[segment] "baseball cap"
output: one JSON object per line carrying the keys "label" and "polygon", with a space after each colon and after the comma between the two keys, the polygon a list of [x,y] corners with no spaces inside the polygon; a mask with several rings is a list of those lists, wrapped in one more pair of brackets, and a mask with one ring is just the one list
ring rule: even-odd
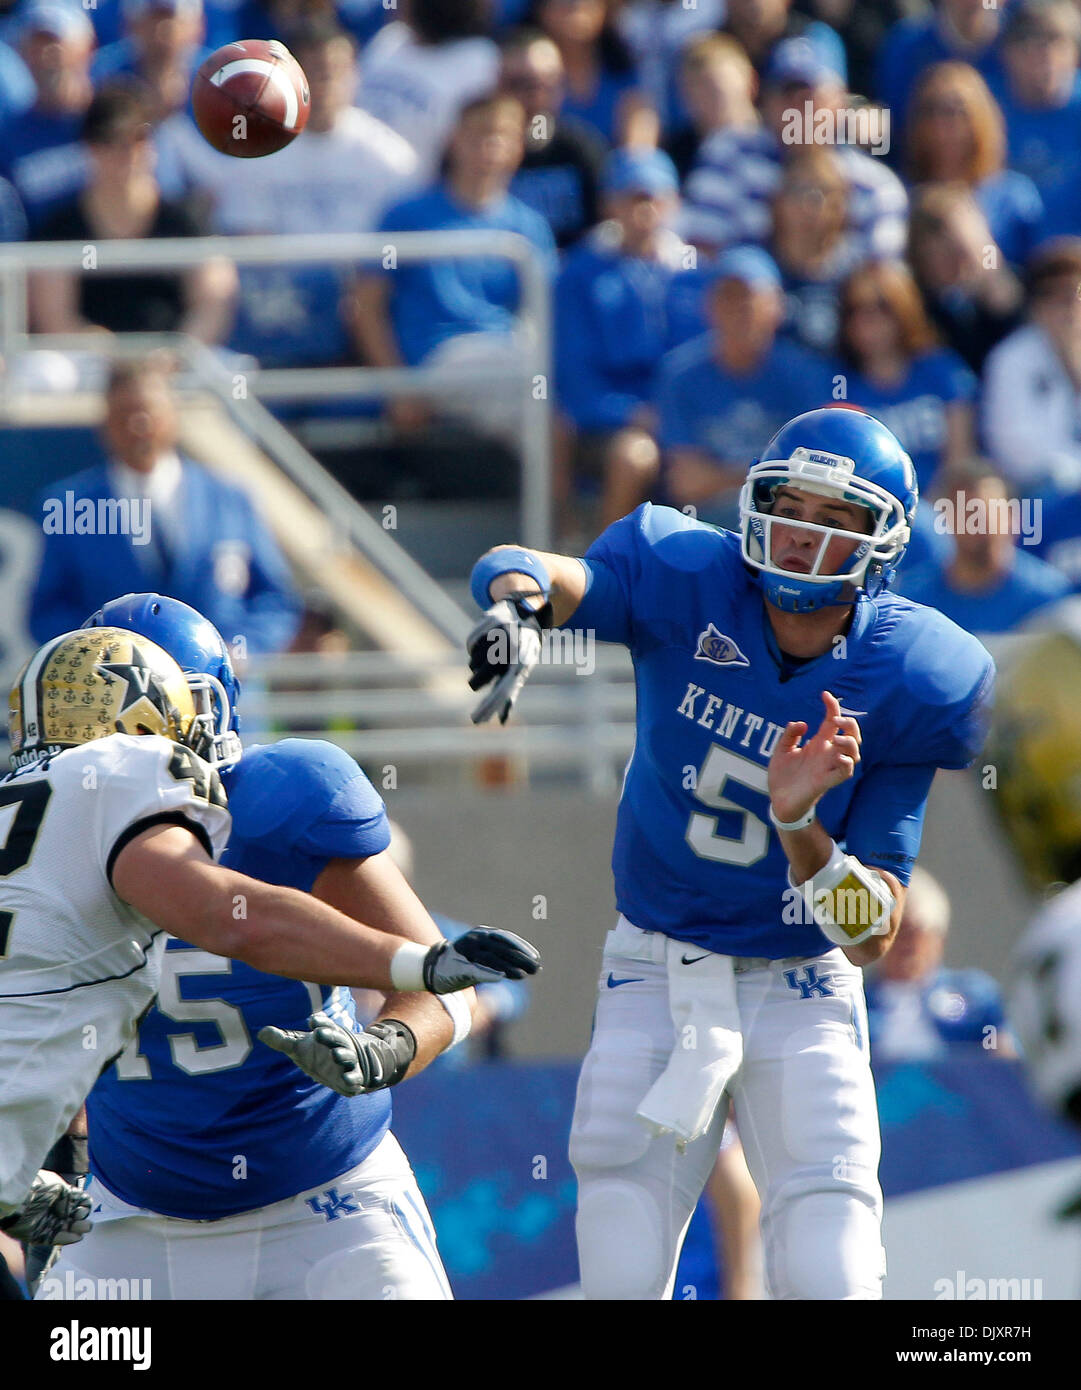
{"label": "baseball cap", "polygon": [[20,38],[35,33],[45,33],[64,40],[73,39],[92,39],[94,35],[93,25],[84,10],[75,6],[61,3],[46,4],[31,4],[18,18],[17,32]]}
{"label": "baseball cap", "polygon": [[637,192],[656,196],[677,192],[679,185],[678,174],[672,161],[663,151],[652,149],[619,149],[610,154],[605,163],[602,174],[602,188],[605,193],[619,194]]}
{"label": "baseball cap", "polygon": [[782,284],[780,273],[773,259],[767,252],[756,246],[747,245],[730,248],[720,254],[710,268],[710,283],[715,285],[724,280],[736,279],[753,288],[771,288],[780,289]]}
{"label": "baseball cap", "polygon": [[781,40],[774,48],[767,63],[764,79],[767,85],[782,86],[799,84],[813,87],[828,83],[844,83],[843,75],[813,40],[805,37],[793,37]]}

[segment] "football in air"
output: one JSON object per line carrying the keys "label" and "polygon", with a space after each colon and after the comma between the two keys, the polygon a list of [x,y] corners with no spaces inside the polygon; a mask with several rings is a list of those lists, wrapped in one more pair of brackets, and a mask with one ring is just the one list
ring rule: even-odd
{"label": "football in air", "polygon": [[304,129],[310,110],[309,88],[304,72],[289,50],[280,41],[253,39],[225,44],[199,66],[192,87],[192,110],[199,129],[207,141],[221,153],[241,158],[263,157],[283,149]]}

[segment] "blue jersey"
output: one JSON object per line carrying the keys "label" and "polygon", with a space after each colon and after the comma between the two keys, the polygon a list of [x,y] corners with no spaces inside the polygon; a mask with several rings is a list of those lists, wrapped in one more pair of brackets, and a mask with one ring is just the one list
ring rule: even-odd
{"label": "blue jersey", "polygon": [[[348,1100],[312,1081],[285,1057],[256,1040],[263,1025],[302,1030],[318,1008],[350,1027],[356,1015],[348,989],[295,982],[169,939],[158,1001],[142,1022],[136,1042],[101,1076],[88,1101],[91,1170],[124,1201],[169,1216],[191,1219],[219,1218],[273,1203],[331,1180],[359,1163],[386,1134],[392,1113],[388,1090]],[[250,747],[235,767],[222,774],[234,823],[222,864],[267,882],[309,891],[324,866],[335,858],[364,858],[387,849],[390,836],[383,803],[355,762],[334,745],[316,740],[285,739],[273,745]]]}
{"label": "blue jersey", "polygon": [[1022,105],[1005,92],[999,98],[1006,124],[1009,166],[1032,180],[1043,202],[1044,216],[1038,239],[1077,233],[1077,191],[1081,181],[1081,80],[1077,80],[1065,103],[1060,106],[1033,108]]}
{"label": "blue jersey", "polygon": [[956,1044],[987,1046],[987,1039],[1006,1026],[1001,993],[995,980],[983,971],[972,969],[959,970],[940,968],[922,981],[893,981],[872,975],[866,985],[869,1038],[872,1054],[880,1058],[916,1060],[941,1058]]}
{"label": "blue jersey", "polygon": [[1075,591],[1081,591],[1081,494],[1074,492],[1064,494],[1052,489],[1045,497],[1037,499],[1043,503],[1043,520],[1042,537],[1034,552],[1051,564],[1066,577]]}
{"label": "blue jersey", "polygon": [[911,457],[921,492],[926,491],[942,464],[947,440],[946,409],[956,403],[973,403],[978,385],[975,376],[960,357],[950,349],[933,349],[914,358],[904,379],[887,386],[874,382],[855,369],[838,369],[846,376],[847,402],[860,406],[888,426]]}
{"label": "blue jersey", "polygon": [[891,595],[858,599],[844,644],[800,665],[783,660],[772,642],[761,589],[742,560],[737,536],[648,503],[606,530],[585,556],[588,590],[569,624],[630,648],[636,672],[637,734],[619,805],[613,860],[617,907],[636,926],[724,954],[776,958],[817,955],[831,948],[816,926],[786,908],[787,858],[768,818],[767,763],[787,722],[804,719],[812,732],[822,720],[821,691],[828,688],[861,725],[863,757],[851,778],[822,797],[816,810],[826,830],[864,863],[885,868],[907,883],[919,846],[926,799],[936,768],[966,767],[982,746],[994,667],[980,643],[937,613]]}
{"label": "blue jersey", "polygon": [[677,269],[663,261],[648,261],[590,243],[570,252],[557,282],[555,297],[555,367],[560,406],[579,428],[587,430],[614,430],[626,425],[651,396],[660,358],[682,340],[677,336],[687,321],[687,296],[674,291],[677,280],[695,277],[695,271]]}
{"label": "blue jersey", "polygon": [[659,370],[656,402],[660,417],[659,438],[663,449],[697,449],[724,463],[744,462],[755,455],[763,439],[769,439],[793,414],[830,404],[833,378],[824,359],[785,338],[777,338],[757,367],[741,375],[728,371],[716,360],[714,335],[707,333],[676,348],[664,357]]}
{"label": "blue jersey", "polygon": [[81,117],[73,114],[53,114],[33,108],[15,116],[10,116],[0,128],[0,175],[13,184],[23,204],[31,230],[42,224],[48,215],[77,194],[85,184],[88,173],[88,156],[80,141]]}
{"label": "blue jersey", "polygon": [[970,632],[988,634],[1009,632],[1036,611],[1067,596],[1071,591],[1070,580],[1056,568],[1020,547],[1015,552],[1012,568],[988,589],[978,592],[957,589],[950,581],[949,568],[952,556],[933,558],[924,563],[899,572],[899,584],[905,594],[918,603],[933,607]]}
{"label": "blue jersey", "polygon": [[[469,332],[511,332],[520,301],[517,269],[506,259],[484,256],[426,263],[406,263],[389,273],[391,318],[401,353],[407,364],[415,365],[447,339]],[[482,210],[461,206],[446,185],[436,185],[423,193],[393,205],[384,216],[379,230],[389,233],[418,230],[495,230],[516,232],[530,240],[555,271],[555,243],[545,219],[509,194],[496,199]]]}

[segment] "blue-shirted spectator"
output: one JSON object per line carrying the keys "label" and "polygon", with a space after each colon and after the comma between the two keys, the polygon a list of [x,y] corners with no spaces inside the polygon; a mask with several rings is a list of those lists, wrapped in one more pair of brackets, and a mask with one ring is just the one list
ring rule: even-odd
{"label": "blue-shirted spectator", "polygon": [[211,51],[205,45],[206,26],[202,0],[123,0],[124,25],[122,38],[97,51],[91,65],[91,77],[97,87],[119,78],[129,79],[138,84],[151,107],[155,123],[186,106],[195,69]]}
{"label": "blue-shirted spectator", "polygon": [[1069,595],[1071,584],[1060,572],[1032,553],[1032,546],[1024,542],[1038,540],[1037,534],[1025,536],[1026,514],[1020,499],[1010,497],[1005,482],[986,465],[976,463],[951,470],[933,504],[936,528],[947,534],[952,543],[949,554],[899,572],[898,587],[903,596],[939,610],[967,631],[980,635],[1010,632],[1036,611]]}
{"label": "blue-shirted spectator", "polygon": [[1032,501],[1040,506],[1041,538],[1035,549],[1035,553],[1050,564],[1067,579],[1075,592],[1081,592],[1081,483],[1076,489],[1065,492],[1052,488]]}
{"label": "blue-shirted spectator", "polygon": [[1081,57],[1081,12],[1071,0],[1013,0],[1008,9],[1003,46],[1006,80],[999,97],[1006,123],[1009,166],[1032,179],[1045,205],[1041,236],[1075,233],[1081,226],[1081,81],[1078,70]]}
{"label": "blue-shirted spectator", "polygon": [[778,334],[784,311],[780,274],[770,257],[757,246],[732,248],[717,259],[706,306],[713,330],[672,351],[662,363],[657,392],[664,485],[674,506],[693,506],[699,518],[730,526],[736,520],[738,491],[745,478],[747,461],[787,418],[830,402],[832,379],[825,361]]}
{"label": "blue-shirted spectator", "polygon": [[0,179],[0,243],[24,240],[27,233],[27,221],[21,202],[13,185],[5,179]]}
{"label": "blue-shirted spectator", "polygon": [[[517,271],[507,260],[484,257],[402,264],[379,275],[364,276],[357,285],[354,321],[356,335],[369,363],[378,366],[456,364],[504,363],[513,350],[520,295]],[[507,192],[524,150],[525,116],[519,101],[503,93],[471,101],[463,110],[448,152],[448,171],[443,180],[421,194],[390,207],[379,228],[393,245],[393,232],[466,229],[513,231],[529,239],[553,272],[556,248],[547,222]],[[388,411],[399,429],[411,429],[427,423],[429,407],[414,400],[397,399]],[[487,395],[478,400],[445,403],[502,430],[499,403]],[[520,400],[502,402],[506,411],[519,411]]]}
{"label": "blue-shirted spectator", "polygon": [[892,113],[895,152],[901,148],[901,137],[908,120],[908,107],[911,96],[924,71],[932,65],[949,61],[960,61],[972,65],[996,90],[1002,81],[1001,40],[1003,7],[980,0],[937,0],[933,14],[901,19],[889,31],[880,45],[871,95]]}
{"label": "blue-shirted spectator", "polygon": [[953,351],[940,347],[911,274],[901,262],[868,262],[854,270],[845,281],[840,295],[839,372],[844,381],[845,399],[882,420],[895,434],[914,462],[921,492],[927,493],[942,466],[968,458],[974,450],[976,377]]}
{"label": "blue-shirted spectator", "polygon": [[[287,647],[297,626],[299,607],[287,566],[267,526],[258,515],[247,494],[177,453],[178,419],[167,371],[155,358],[114,364],[107,387],[103,435],[108,464],[54,483],[42,505],[44,543],[37,581],[30,601],[29,628],[37,644],[81,625],[88,615],[118,593],[154,591],[168,594],[197,607],[233,643],[241,637],[245,654],[279,651]],[[74,494],[74,507],[86,498],[90,517],[101,514],[100,501],[130,499],[128,528],[119,527],[115,519],[107,529],[71,529],[63,519],[65,494]]]}
{"label": "blue-shirted spectator", "polygon": [[693,278],[693,253],[669,228],[678,204],[678,179],[670,158],[658,150],[620,150],[608,157],[603,177],[607,221],[567,258],[555,291],[556,384],[559,407],[569,423],[569,479],[556,493],[561,501],[576,481],[601,482],[601,528],[627,514],[644,499],[657,471],[659,456],[651,437],[653,422],[650,406],[660,357],[679,342],[686,323],[675,281]]}
{"label": "blue-shirted spectator", "polygon": [[1005,1059],[1016,1056],[1016,1048],[1005,1017],[1002,995],[996,981],[982,970],[945,968],[942,964],[951,914],[950,902],[939,882],[919,864],[913,870],[897,935],[890,951],[866,976],[869,1039],[873,1057],[879,1060],[916,1061],[942,1059],[957,1047],[980,1048],[983,1055]]}
{"label": "blue-shirted spectator", "polygon": [[631,143],[655,143],[659,131],[656,114],[641,90],[630,49],[616,27],[607,0],[533,0],[528,19],[556,42],[564,63],[566,86],[563,111],[591,128],[609,146]]}
{"label": "blue-shirted spectator", "polygon": [[913,184],[958,182],[968,187],[987,219],[992,238],[1008,263],[1023,265],[1040,238],[1044,212],[1038,190],[1027,176],[1005,167],[1006,144],[1003,116],[985,81],[974,68],[964,63],[945,63],[928,68],[912,97],[906,140],[906,174]]}
{"label": "blue-shirted spectator", "polygon": [[[706,142],[684,188],[685,212],[680,230],[690,242],[711,249],[746,243],[767,244],[772,230],[771,201],[780,183],[785,159],[800,146],[814,144],[814,131],[822,115],[839,111],[845,100],[844,81],[836,68],[828,63],[809,39],[785,39],[773,53],[767,70],[762,101],[762,128],[722,130]],[[904,249],[907,197],[902,183],[882,160],[852,147],[840,146],[834,151],[848,188],[847,229],[862,257],[900,255]],[[806,129],[795,130],[790,113],[805,113],[809,108],[813,116]]]}
{"label": "blue-shirted spectator", "polygon": [[782,332],[814,351],[833,355],[837,346],[839,286],[859,258],[859,245],[847,230],[848,186],[833,149],[805,145],[787,160],[772,204],[773,224],[769,247],[782,274],[786,308]]}
{"label": "blue-shirted spectator", "polygon": [[785,39],[804,38],[811,41],[828,67],[847,85],[848,62],[844,44],[833,26],[796,11],[791,0],[726,0],[726,17],[721,29],[737,40],[748,55],[760,78],[764,78],[777,48]]}
{"label": "blue-shirted spectator", "polygon": [[597,223],[600,168],[606,151],[600,138],[587,127],[561,113],[565,91],[563,61],[555,42],[536,30],[518,29],[506,36],[501,44],[500,88],[519,99],[527,115],[525,156],[509,188],[513,195],[546,218],[559,248],[566,249]]}
{"label": "blue-shirted spectator", "polygon": [[32,227],[81,189],[89,169],[80,139],[83,118],[93,94],[89,69],[95,33],[85,11],[63,3],[33,5],[23,13],[18,26],[19,50],[36,84],[36,98],[29,110],[8,117],[0,127],[0,174],[14,184]]}
{"label": "blue-shirted spectator", "polygon": [[29,109],[34,103],[36,87],[29,69],[17,51],[8,40],[7,25],[0,28],[0,125],[11,116],[17,116]]}

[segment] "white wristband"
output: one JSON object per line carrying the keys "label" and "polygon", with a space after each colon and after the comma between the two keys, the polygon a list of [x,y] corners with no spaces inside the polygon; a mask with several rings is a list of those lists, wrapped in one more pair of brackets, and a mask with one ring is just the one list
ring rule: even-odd
{"label": "white wristband", "polygon": [[472,1024],[472,1013],[468,1003],[461,991],[447,994],[436,996],[452,1020],[454,1027],[453,1037],[445,1050],[448,1050],[462,1041],[469,1035]]}
{"label": "white wristband", "polygon": [[768,813],[770,822],[779,830],[790,832],[806,828],[812,824],[816,816],[816,810],[813,806],[804,817],[792,822],[782,822],[775,813],[771,802]]}
{"label": "white wristband", "polygon": [[390,976],[393,989],[400,991],[420,991],[424,989],[423,967],[429,948],[419,943],[405,941],[390,960]]}

